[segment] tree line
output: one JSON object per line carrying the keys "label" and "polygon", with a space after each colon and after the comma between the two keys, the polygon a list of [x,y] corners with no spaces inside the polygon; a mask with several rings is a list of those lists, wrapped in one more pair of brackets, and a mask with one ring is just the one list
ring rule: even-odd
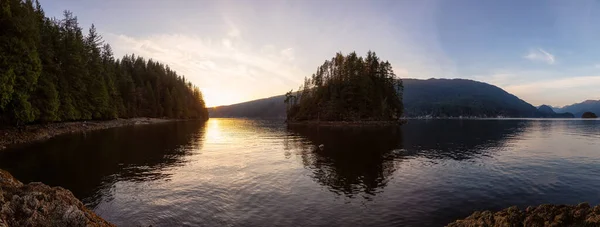
{"label": "tree line", "polygon": [[403,113],[403,87],[402,80],[396,77],[389,62],[380,60],[374,52],[369,51],[365,57],[360,57],[354,52],[344,56],[342,53],[338,53],[330,60],[325,61],[310,78],[305,78],[304,83],[297,92],[290,91],[286,94],[285,99],[288,121],[320,120],[325,121],[387,121],[399,119]]}
{"label": "tree line", "polygon": [[0,101],[0,125],[20,125],[33,122],[40,123],[48,122],[142,117],[194,118],[207,119],[208,115],[202,95],[199,89],[167,66],[155,61],[128,54],[121,59],[115,59],[110,44],[104,43],[93,24],[85,36],[76,18],[70,11],[65,11],[62,19],[47,18],[39,3],[28,0],[1,0],[0,5]]}

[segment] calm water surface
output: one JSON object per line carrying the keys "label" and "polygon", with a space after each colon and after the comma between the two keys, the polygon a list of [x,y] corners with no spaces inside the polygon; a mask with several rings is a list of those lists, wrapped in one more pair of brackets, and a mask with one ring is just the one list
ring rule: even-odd
{"label": "calm water surface", "polygon": [[[594,205],[600,203],[600,121],[590,120],[413,120],[399,128],[330,128],[302,127],[288,128],[280,121],[225,119],[212,119],[207,122],[181,122],[127,127],[63,136],[0,153],[0,168],[8,170],[24,182],[37,181],[69,189],[102,217],[120,226],[416,226],[440,226],[478,210],[487,209],[495,210],[514,205],[523,207],[545,203],[576,203],[587,201]],[[317,149],[319,144],[325,145],[323,150]]]}

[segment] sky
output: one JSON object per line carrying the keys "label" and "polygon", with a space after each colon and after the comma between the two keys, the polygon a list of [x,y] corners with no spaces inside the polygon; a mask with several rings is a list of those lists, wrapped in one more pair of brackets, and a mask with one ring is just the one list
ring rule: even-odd
{"label": "sky", "polygon": [[336,52],[348,53],[352,51],[364,56],[368,50],[375,51],[380,58],[391,63],[396,74],[402,78],[460,78],[476,80],[496,85],[534,105],[562,106],[591,99],[600,100],[600,2],[591,0],[571,1],[540,1],[418,0],[364,1],[342,0],[257,0],[253,1],[163,0],[39,0],[48,17],[62,18],[62,10],[71,10],[85,31],[93,22],[107,43],[111,44],[116,57],[131,53],[163,62],[201,88],[208,106],[226,105],[278,95],[299,87],[305,77],[312,75],[325,60],[333,57]]}

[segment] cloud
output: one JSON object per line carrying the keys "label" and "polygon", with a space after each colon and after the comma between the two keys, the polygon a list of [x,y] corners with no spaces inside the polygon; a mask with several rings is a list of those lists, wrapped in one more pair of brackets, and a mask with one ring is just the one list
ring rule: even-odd
{"label": "cloud", "polygon": [[565,72],[557,71],[520,71],[511,71],[499,72],[486,75],[478,75],[471,78],[492,84],[501,88],[536,106],[543,104],[555,106],[562,106],[589,99],[600,99],[597,89],[600,85],[600,75],[595,74],[594,70],[584,71],[573,70]]}
{"label": "cloud", "polygon": [[163,34],[140,38],[123,35],[111,34],[104,37],[113,45],[116,57],[132,53],[136,55],[157,60],[168,65],[173,69],[201,88],[204,94],[208,106],[224,105],[281,94],[301,83],[302,79],[310,74],[299,69],[294,62],[294,48],[279,48],[273,45],[258,47],[252,46],[243,40],[239,30],[233,29],[219,38],[210,38],[178,34]]}
{"label": "cloud", "polygon": [[548,64],[554,64],[555,62],[555,56],[546,51],[540,48],[536,49],[538,50],[530,50],[528,54],[523,57],[532,61],[539,61],[544,62]]}

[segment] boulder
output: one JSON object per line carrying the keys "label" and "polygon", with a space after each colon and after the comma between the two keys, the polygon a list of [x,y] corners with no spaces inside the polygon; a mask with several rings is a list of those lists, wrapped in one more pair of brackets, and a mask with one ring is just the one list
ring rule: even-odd
{"label": "boulder", "polygon": [[104,220],[84,206],[70,191],[60,187],[53,187],[37,182],[27,184],[23,184],[6,171],[0,169],[0,227],[9,226],[115,226]]}
{"label": "boulder", "polygon": [[523,226],[533,226],[537,227],[550,226],[600,226],[600,206],[592,207],[587,203],[582,203],[576,206],[568,205],[554,205],[546,204],[535,207],[529,207],[523,211],[514,206],[497,212],[485,211],[476,211],[470,216],[464,219],[455,221],[446,226],[455,227],[502,226],[518,227]]}

